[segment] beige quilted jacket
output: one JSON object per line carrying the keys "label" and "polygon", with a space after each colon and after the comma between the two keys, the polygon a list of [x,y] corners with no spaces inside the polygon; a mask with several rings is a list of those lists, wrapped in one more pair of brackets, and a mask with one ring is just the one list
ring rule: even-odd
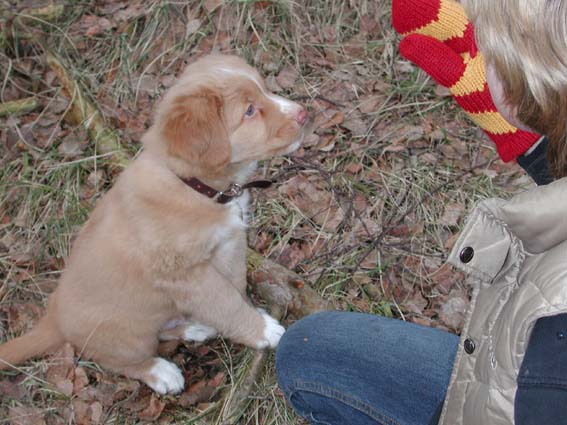
{"label": "beige quilted jacket", "polygon": [[527,346],[532,328],[539,318],[567,312],[567,177],[550,185],[536,188],[507,201],[493,199],[482,202],[471,215],[449,259],[451,263],[469,274],[474,293],[469,309],[440,422],[441,425],[510,425],[514,423],[514,399],[517,387],[516,380]]}

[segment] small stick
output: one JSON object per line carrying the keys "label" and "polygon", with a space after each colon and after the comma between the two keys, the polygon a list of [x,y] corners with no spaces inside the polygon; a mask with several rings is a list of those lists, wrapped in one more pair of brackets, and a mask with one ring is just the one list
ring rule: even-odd
{"label": "small stick", "polygon": [[35,109],[39,106],[39,103],[35,97],[28,97],[21,99],[0,103],[0,117],[8,116],[9,115],[24,114],[29,112]]}
{"label": "small stick", "polygon": [[[250,401],[250,397],[267,362],[268,358],[268,350],[261,350],[257,351],[249,349],[247,354],[248,358],[253,357],[245,362],[249,365],[242,383],[237,387],[228,392],[224,398],[224,402],[221,409],[220,418],[220,425],[234,425],[245,411]],[[284,311],[280,306],[275,306],[270,309],[270,314],[279,321],[283,319]]]}
{"label": "small stick", "polygon": [[64,91],[71,100],[71,105],[68,111],[67,119],[73,124],[84,126],[90,138],[96,145],[102,154],[113,153],[113,163],[119,167],[124,168],[129,163],[130,159],[126,151],[122,148],[117,133],[106,127],[102,115],[93,104],[89,102],[77,83],[72,79],[59,58],[49,51],[47,58],[47,62],[57,76],[63,87]]}

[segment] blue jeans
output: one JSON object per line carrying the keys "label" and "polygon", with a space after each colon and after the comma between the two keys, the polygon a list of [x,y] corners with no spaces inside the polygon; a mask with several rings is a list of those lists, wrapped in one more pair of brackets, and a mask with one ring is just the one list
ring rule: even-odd
{"label": "blue jeans", "polygon": [[277,352],[276,369],[279,383],[288,400],[299,415],[315,424],[338,425],[420,425],[437,424],[451,374],[459,339],[450,333],[397,320],[366,314],[342,312],[324,312],[312,315],[297,322],[289,328],[280,341]]}

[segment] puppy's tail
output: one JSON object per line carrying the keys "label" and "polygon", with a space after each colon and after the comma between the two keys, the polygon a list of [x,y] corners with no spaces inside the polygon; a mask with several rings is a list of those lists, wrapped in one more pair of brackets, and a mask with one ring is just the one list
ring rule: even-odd
{"label": "puppy's tail", "polygon": [[48,351],[56,349],[65,342],[63,337],[60,332],[56,323],[47,315],[41,319],[37,325],[29,332],[4,344],[0,345],[0,370],[11,368],[32,357],[40,355]]}

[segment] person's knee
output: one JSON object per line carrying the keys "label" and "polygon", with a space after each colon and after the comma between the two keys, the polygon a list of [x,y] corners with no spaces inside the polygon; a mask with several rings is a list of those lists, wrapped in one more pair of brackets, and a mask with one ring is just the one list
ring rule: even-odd
{"label": "person's knee", "polygon": [[288,328],[282,337],[277,348],[276,355],[276,373],[281,387],[285,390],[294,379],[302,376],[305,369],[310,367],[309,360],[317,356],[310,352],[318,348],[312,344],[305,344],[310,340],[312,336],[318,334],[336,312],[320,312],[308,316],[296,322]]}

